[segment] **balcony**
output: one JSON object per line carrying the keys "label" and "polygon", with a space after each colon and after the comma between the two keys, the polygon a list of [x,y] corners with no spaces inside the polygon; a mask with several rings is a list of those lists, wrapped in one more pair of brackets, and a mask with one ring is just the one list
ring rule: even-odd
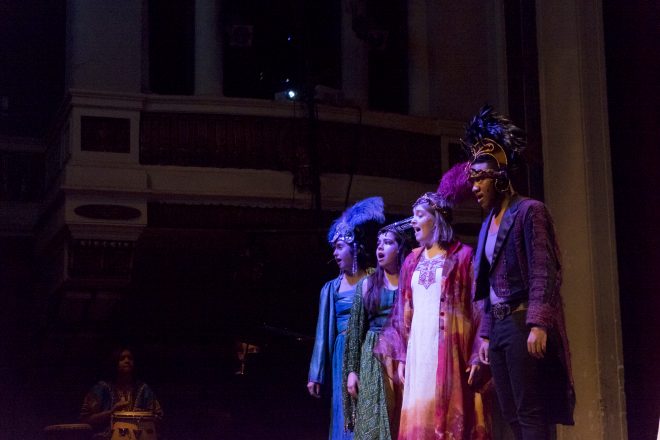
{"label": "balcony", "polygon": [[159,165],[249,169],[266,169],[299,173],[301,169],[311,165],[311,153],[316,149],[320,173],[353,174],[382,177],[427,183],[436,183],[441,172],[443,161],[442,136],[363,124],[295,117],[207,114],[186,114],[145,112],[141,114],[140,137],[140,163],[144,165]]}
{"label": "balcony", "polygon": [[270,206],[304,208],[309,207],[314,180],[319,178],[324,209],[341,209],[347,199],[353,200],[375,194],[384,195],[389,210],[407,212],[411,201],[424,191],[433,190],[442,172],[461,155],[457,139],[463,130],[459,123],[402,115],[363,111],[350,107],[338,107],[315,103],[312,109],[300,102],[190,96],[133,95],[73,90],[64,112],[55,153],[49,149],[48,182],[59,176],[59,187],[70,192],[102,191],[146,197],[151,201],[185,200],[189,202],[243,204],[266,207]]}

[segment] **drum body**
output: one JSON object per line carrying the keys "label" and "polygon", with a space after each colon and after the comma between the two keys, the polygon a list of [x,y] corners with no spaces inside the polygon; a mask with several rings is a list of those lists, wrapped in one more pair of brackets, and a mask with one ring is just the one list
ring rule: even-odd
{"label": "drum body", "polygon": [[154,418],[152,412],[134,411],[121,411],[113,413],[112,418],[111,440],[157,440]]}

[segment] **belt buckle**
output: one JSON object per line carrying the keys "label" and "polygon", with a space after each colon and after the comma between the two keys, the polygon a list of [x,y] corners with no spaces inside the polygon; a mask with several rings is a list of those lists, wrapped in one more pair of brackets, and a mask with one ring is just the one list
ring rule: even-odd
{"label": "belt buckle", "polygon": [[499,303],[501,304],[497,304],[493,305],[493,315],[496,319],[501,320],[502,320],[510,314],[511,314],[511,308],[509,304],[505,303]]}

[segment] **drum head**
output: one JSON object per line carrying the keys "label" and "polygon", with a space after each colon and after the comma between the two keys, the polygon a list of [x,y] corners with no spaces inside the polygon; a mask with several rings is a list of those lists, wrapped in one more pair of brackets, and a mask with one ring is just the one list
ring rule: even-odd
{"label": "drum head", "polygon": [[113,416],[124,418],[148,418],[153,417],[153,416],[152,412],[148,411],[118,411],[113,413]]}

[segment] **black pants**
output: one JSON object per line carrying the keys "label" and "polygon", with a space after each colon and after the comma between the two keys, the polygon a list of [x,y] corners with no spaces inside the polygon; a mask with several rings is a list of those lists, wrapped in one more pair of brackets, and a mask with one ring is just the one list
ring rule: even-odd
{"label": "black pants", "polygon": [[489,358],[493,377],[503,418],[510,424],[515,436],[519,440],[547,440],[552,433],[547,420],[547,410],[548,388],[554,381],[551,372],[556,371],[557,360],[556,353],[553,349],[550,336],[547,343],[548,349],[543,360],[534,358],[527,351],[527,339],[530,331],[525,322],[526,310],[515,312],[501,320],[495,320],[491,335],[489,347]]}

